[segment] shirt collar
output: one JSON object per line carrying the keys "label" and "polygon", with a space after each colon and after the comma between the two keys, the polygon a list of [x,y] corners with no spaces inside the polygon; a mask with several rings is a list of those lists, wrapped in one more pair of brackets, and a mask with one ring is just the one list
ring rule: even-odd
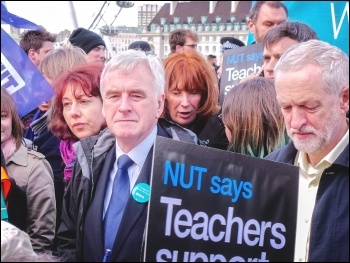
{"label": "shirt collar", "polygon": [[[148,153],[153,145],[157,134],[157,125],[156,125],[148,136],[140,143],[127,154],[134,162],[137,166],[138,165],[141,169],[147,157]],[[118,160],[118,157],[126,153],[123,152],[118,145],[117,140],[116,143],[116,156]]]}
{"label": "shirt collar", "polygon": [[[326,155],[315,167],[315,169],[319,169],[322,166],[326,166],[325,168],[329,167],[332,163],[333,164],[349,143],[349,128],[346,133],[343,137],[333,149],[333,150]],[[298,151],[298,158],[297,165],[302,169],[307,172],[309,164],[308,162],[306,153]]]}

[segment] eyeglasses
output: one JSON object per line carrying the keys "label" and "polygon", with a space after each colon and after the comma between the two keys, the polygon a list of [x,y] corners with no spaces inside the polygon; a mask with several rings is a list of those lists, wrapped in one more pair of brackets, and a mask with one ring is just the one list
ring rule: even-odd
{"label": "eyeglasses", "polygon": [[194,49],[197,48],[197,44],[193,44],[189,45],[183,45],[186,46],[190,47]]}
{"label": "eyeglasses", "polygon": [[222,118],[222,114],[221,114],[219,115],[218,116],[219,124],[223,127],[225,127],[225,123],[224,125]]}

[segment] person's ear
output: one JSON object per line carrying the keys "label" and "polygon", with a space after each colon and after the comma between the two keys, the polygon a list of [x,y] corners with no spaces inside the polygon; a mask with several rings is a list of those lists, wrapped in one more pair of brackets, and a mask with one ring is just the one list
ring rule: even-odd
{"label": "person's ear", "polygon": [[34,49],[29,49],[28,54],[29,59],[33,62],[35,62],[36,57],[36,53]]}
{"label": "person's ear", "polygon": [[162,115],[164,109],[165,103],[165,94],[162,94],[157,101],[157,110],[156,117],[157,119],[161,117],[160,116]]}
{"label": "person's ear", "polygon": [[349,85],[346,85],[342,90],[340,94],[341,105],[340,105],[343,112],[346,114],[349,112]]}
{"label": "person's ear", "polygon": [[183,47],[179,45],[176,45],[176,49],[174,50],[178,51],[182,49]]}
{"label": "person's ear", "polygon": [[251,18],[250,20],[249,18],[248,23],[248,27],[251,34],[255,34],[255,26]]}

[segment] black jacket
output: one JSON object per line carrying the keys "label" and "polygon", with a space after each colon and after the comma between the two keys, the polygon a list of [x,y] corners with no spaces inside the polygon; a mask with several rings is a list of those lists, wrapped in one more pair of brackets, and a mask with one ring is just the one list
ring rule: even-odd
{"label": "black jacket", "polygon": [[[349,262],[349,144],[345,149],[331,166],[324,171],[321,177],[316,197],[316,201],[313,213],[310,232],[309,251],[308,262]],[[291,141],[289,144],[273,152],[264,159],[266,159],[284,163],[293,164],[297,153],[297,150]]]}

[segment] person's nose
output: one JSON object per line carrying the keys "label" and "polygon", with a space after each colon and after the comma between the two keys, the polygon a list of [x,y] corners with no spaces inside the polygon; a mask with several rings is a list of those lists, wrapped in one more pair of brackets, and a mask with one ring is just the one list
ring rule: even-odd
{"label": "person's nose", "polygon": [[265,77],[270,78],[274,78],[274,68],[276,64],[276,61],[275,61],[271,59],[270,61],[264,64],[264,67]]}
{"label": "person's nose", "polygon": [[76,103],[72,103],[69,113],[70,113],[71,117],[76,118],[82,115],[81,114],[81,113],[79,105]]}
{"label": "person's nose", "polygon": [[181,106],[186,107],[188,107],[190,105],[189,94],[186,92],[182,92],[181,101]]}
{"label": "person's nose", "polygon": [[130,98],[126,95],[122,95],[121,100],[120,98],[119,111],[123,112],[130,111],[131,111],[132,107],[130,102]]}
{"label": "person's nose", "polygon": [[290,121],[291,128],[298,130],[300,130],[307,122],[307,120],[305,112],[301,109],[297,107],[293,107],[291,111],[291,123]]}

